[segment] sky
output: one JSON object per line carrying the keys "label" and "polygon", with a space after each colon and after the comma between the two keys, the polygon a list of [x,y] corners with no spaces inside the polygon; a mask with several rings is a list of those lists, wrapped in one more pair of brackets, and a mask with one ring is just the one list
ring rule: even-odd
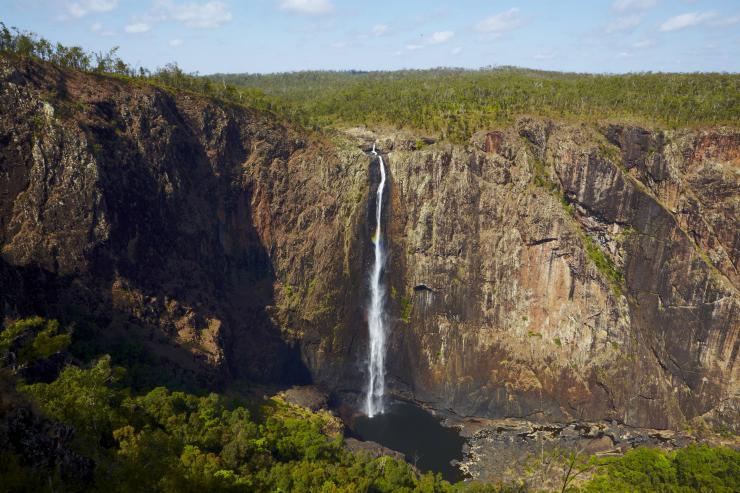
{"label": "sky", "polygon": [[451,1],[429,0],[0,0],[0,22],[37,33],[49,39],[99,52],[119,45],[119,55],[128,63],[153,69],[175,61],[186,71],[199,73],[236,72],[262,73],[313,69],[330,70],[385,70],[447,66],[473,68],[506,65],[553,70],[607,73],[642,71],[686,72],[705,71],[740,72],[740,0],[463,0]]}

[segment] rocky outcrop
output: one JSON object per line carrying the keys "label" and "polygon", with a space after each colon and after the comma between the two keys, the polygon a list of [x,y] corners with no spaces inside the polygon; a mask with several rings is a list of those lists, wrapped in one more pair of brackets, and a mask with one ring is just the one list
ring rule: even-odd
{"label": "rocky outcrop", "polygon": [[403,454],[383,446],[374,441],[362,441],[351,437],[344,439],[344,445],[347,450],[359,455],[366,455],[375,458],[385,456],[389,456],[399,460],[404,460]]}
{"label": "rocky outcrop", "polygon": [[679,429],[694,419],[736,428],[738,422],[738,282],[740,185],[737,128],[660,131],[625,125],[572,125],[530,118],[474,138],[468,146],[455,146],[425,138],[355,129],[345,135],[309,134],[269,114],[119,79],[57,70],[44,64],[0,59],[0,308],[5,318],[34,314],[57,317],[80,328],[95,327],[95,339],[113,347],[117,342],[139,340],[171,373],[209,385],[241,378],[281,383],[312,382],[341,395],[362,392],[367,341],[365,312],[377,165],[366,153],[374,140],[386,159],[390,182],[384,219],[390,247],[387,275],[391,327],[387,372],[394,392],[461,415],[549,422],[609,419],[627,426]]}
{"label": "rocky outcrop", "polygon": [[[561,489],[572,459],[576,458],[582,464],[589,456],[616,457],[636,447],[648,447],[666,450],[676,450],[692,444],[702,443],[717,447],[722,446],[737,447],[737,437],[703,435],[696,430],[680,431],[635,428],[614,422],[536,423],[523,420],[506,419],[490,420],[476,418],[459,421],[452,418],[448,424],[453,424],[461,429],[461,433],[467,440],[464,450],[464,458],[460,463],[460,468],[468,478],[482,482],[512,483],[523,481],[530,485],[553,491]],[[590,475],[588,470],[584,470],[586,480]]]}

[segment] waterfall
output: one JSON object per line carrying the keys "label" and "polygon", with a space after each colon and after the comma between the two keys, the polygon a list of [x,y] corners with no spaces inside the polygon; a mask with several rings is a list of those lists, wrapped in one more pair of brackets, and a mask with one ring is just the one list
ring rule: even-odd
{"label": "waterfall", "polygon": [[385,356],[386,322],[384,304],[385,290],[381,283],[381,276],[385,258],[381,225],[382,214],[383,194],[385,186],[386,176],[383,158],[377,153],[373,144],[372,154],[378,157],[381,177],[376,196],[376,229],[373,237],[374,251],[374,262],[370,278],[370,301],[368,315],[369,345],[368,376],[368,383],[365,407],[366,415],[370,417],[383,412],[383,397],[385,389],[385,367],[384,360]]}

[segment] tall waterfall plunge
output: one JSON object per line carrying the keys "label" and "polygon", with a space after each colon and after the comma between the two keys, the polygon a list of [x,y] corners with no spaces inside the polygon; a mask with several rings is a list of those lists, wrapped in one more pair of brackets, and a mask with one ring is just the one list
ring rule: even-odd
{"label": "tall waterfall plunge", "polygon": [[383,400],[385,388],[385,366],[386,322],[384,303],[385,290],[381,282],[381,276],[385,258],[384,245],[381,224],[382,215],[383,195],[386,179],[386,175],[383,158],[377,153],[373,144],[372,154],[378,157],[381,177],[376,196],[376,229],[373,236],[374,252],[374,262],[370,278],[370,301],[368,315],[369,345],[368,376],[368,383],[365,407],[366,415],[370,417],[383,412]]}

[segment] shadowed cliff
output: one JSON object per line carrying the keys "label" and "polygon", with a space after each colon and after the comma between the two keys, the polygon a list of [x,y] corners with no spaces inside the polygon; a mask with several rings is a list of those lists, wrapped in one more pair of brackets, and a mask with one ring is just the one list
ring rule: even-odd
{"label": "shadowed cliff", "polygon": [[[0,166],[0,238],[2,242],[2,306],[5,318],[37,313],[67,322],[87,321],[99,327],[97,337],[110,344],[129,339],[142,340],[171,372],[207,385],[235,378],[272,382],[307,382],[311,379],[300,350],[313,344],[310,335],[301,332],[300,323],[334,327],[334,298],[346,296],[340,290],[329,292],[349,269],[349,262],[319,255],[331,248],[341,251],[356,227],[350,217],[362,197],[336,196],[332,188],[336,176],[346,180],[362,178],[336,166],[337,157],[267,114],[106,77],[60,70],[44,64],[1,60]],[[311,311],[315,320],[291,321],[299,306]]]}

